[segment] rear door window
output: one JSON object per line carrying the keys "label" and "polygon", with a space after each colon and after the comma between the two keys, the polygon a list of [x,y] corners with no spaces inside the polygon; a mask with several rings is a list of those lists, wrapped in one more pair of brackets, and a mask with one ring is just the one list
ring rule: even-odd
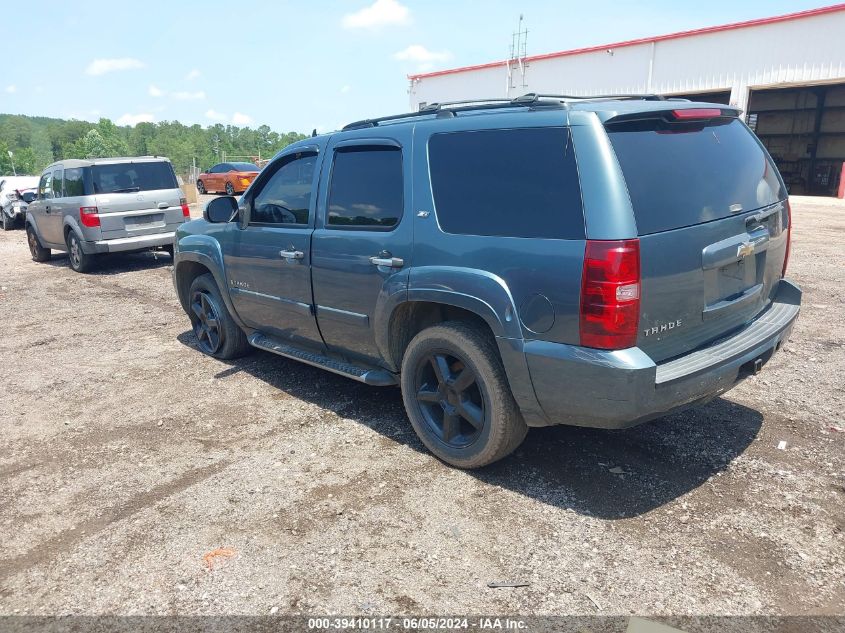
{"label": "rear door window", "polygon": [[63,173],[62,168],[54,170],[53,175],[52,183],[53,195],[54,198],[61,198],[63,195],[63,182],[64,178]]}
{"label": "rear door window", "polygon": [[327,227],[334,228],[385,230],[393,228],[401,220],[403,205],[403,186],[402,153],[399,148],[376,146],[362,146],[336,151],[329,189]]}
{"label": "rear door window", "polygon": [[111,193],[131,193],[135,192],[179,188],[171,164],[167,162],[141,162],[137,163],[109,164],[93,165],[92,170],[93,189],[95,194]]}
{"label": "rear door window", "polygon": [[668,123],[660,118],[608,125],[607,130],[624,175],[634,211],[639,234],[643,235],[685,227],[764,207],[786,198],[787,194],[770,159],[750,130],[736,118],[720,118],[708,122],[686,123]]}
{"label": "rear door window", "polygon": [[437,217],[441,227],[446,233],[530,238],[583,239],[585,234],[580,188],[575,158],[568,128],[526,128],[433,134],[429,142],[430,173]]}
{"label": "rear door window", "polygon": [[71,168],[64,171],[64,197],[76,197],[86,195],[84,180],[84,168]]}

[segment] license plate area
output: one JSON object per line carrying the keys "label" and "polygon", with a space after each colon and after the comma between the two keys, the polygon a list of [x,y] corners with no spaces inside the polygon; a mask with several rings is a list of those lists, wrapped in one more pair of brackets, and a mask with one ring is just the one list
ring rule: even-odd
{"label": "license plate area", "polygon": [[149,215],[135,216],[125,218],[125,226],[126,230],[137,230],[161,227],[165,226],[164,214],[147,214]]}

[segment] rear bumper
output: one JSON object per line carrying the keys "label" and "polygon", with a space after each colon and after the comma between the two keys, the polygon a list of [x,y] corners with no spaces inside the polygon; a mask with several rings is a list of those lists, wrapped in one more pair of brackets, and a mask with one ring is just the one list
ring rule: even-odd
{"label": "rear bumper", "polygon": [[669,362],[656,364],[639,348],[609,351],[538,341],[526,341],[524,351],[537,399],[550,423],[607,428],[626,428],[711,399],[730,389],[748,374],[758,370],[788,338],[800,310],[801,290],[791,282],[782,279],[772,304],[760,316],[737,333]]}
{"label": "rear bumper", "polygon": [[175,232],[166,232],[140,236],[94,241],[82,241],[83,251],[87,254],[106,253],[123,252],[137,250],[142,250],[159,246],[173,245],[175,238]]}

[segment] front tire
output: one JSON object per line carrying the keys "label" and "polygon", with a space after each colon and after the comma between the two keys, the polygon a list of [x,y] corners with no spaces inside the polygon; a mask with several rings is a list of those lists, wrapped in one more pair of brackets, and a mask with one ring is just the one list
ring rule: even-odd
{"label": "front tire", "polygon": [[5,231],[9,231],[15,228],[16,219],[9,217],[4,211],[0,210],[0,215],[2,215],[2,229]]}
{"label": "front tire", "polygon": [[203,353],[219,359],[232,359],[245,355],[251,348],[244,333],[231,317],[212,274],[205,274],[197,277],[192,283],[189,290],[188,313],[200,349]]}
{"label": "front tire", "polygon": [[66,242],[68,249],[68,259],[70,267],[76,272],[81,273],[85,273],[89,272],[93,269],[95,260],[95,255],[87,254],[82,250],[81,242],[74,231],[70,230],[67,235]]}
{"label": "front tire", "polygon": [[461,322],[449,322],[422,330],[410,343],[402,360],[401,383],[403,399],[408,416],[417,434],[429,450],[441,460],[459,468],[469,469],[482,467],[505,457],[521,444],[528,430],[511,392],[497,348],[491,335],[480,328]]}
{"label": "front tire", "polygon": [[37,262],[45,262],[51,260],[51,250],[42,246],[34,229],[28,224],[26,228],[27,235],[27,239],[31,254],[33,260]]}
{"label": "front tire", "polygon": [[227,195],[231,196],[235,195],[235,190],[232,184],[233,183],[227,182],[225,186],[225,191]]}

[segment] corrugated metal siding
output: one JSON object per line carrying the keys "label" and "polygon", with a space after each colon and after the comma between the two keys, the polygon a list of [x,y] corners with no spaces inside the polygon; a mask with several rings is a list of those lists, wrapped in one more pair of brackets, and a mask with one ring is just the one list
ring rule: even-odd
{"label": "corrugated metal siding", "polygon": [[845,81],[845,10],[817,16],[620,47],[609,53],[603,50],[536,60],[527,63],[524,88],[519,71],[514,71],[514,87],[508,86],[506,65],[419,78],[411,81],[410,108],[415,111],[421,103],[471,98],[513,96],[529,92],[562,93],[587,96],[592,94],[654,92],[663,94],[731,90],[731,103],[746,110],[749,88]]}

